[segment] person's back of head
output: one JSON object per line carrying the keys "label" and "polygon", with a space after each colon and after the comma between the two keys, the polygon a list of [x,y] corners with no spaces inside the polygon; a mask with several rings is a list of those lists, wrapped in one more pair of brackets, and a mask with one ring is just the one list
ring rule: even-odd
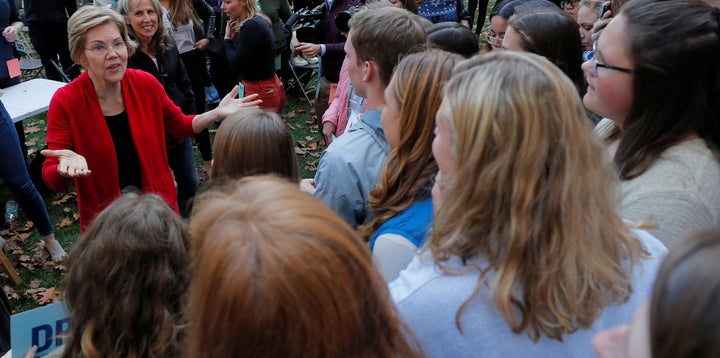
{"label": "person's back of head", "polygon": [[720,300],[720,232],[698,233],[672,248],[659,269],[649,308],[650,320],[650,345],[653,358],[714,357],[720,356],[720,311],[717,306]]}
{"label": "person's back of head", "polygon": [[477,36],[473,31],[459,23],[455,22],[441,22],[431,26],[426,29],[428,47],[442,50],[460,55],[466,58],[471,57],[479,52],[479,41]]}
{"label": "person's back of head", "polygon": [[320,202],[300,191],[297,186],[275,177],[244,177],[226,192],[211,192],[201,199],[198,214],[192,219],[191,228],[195,252],[192,279],[187,308],[187,317],[190,324],[186,357],[224,356],[283,357],[303,355],[311,357],[334,356],[413,356],[417,354],[407,341],[390,300],[387,288],[372,264],[369,251],[354,231]]}
{"label": "person's back of head", "polygon": [[173,357],[180,354],[180,341],[183,335],[182,306],[189,281],[190,270],[189,235],[178,215],[170,209],[162,198],[154,194],[126,194],[113,202],[94,219],[71,252],[67,273],[64,279],[65,301],[71,316],[70,325],[70,334],[64,353],[64,357],[118,357],[139,356]]}
{"label": "person's back of head", "polygon": [[[581,67],[582,63],[582,46],[578,26],[575,20],[560,9],[556,9],[539,8],[541,9],[527,12],[519,13],[510,19],[508,25],[518,36],[518,45],[525,51],[534,53],[543,56],[560,68],[575,85],[579,94],[584,93],[586,85]],[[533,3],[540,3],[540,1],[531,1],[523,6]],[[510,41],[510,37],[506,36],[505,41]]]}
{"label": "person's back of head", "polygon": [[275,174],[294,182],[297,182],[297,161],[293,139],[287,126],[277,113],[270,110],[257,109],[244,109],[232,114],[224,119],[218,130],[214,140],[213,151],[215,157],[211,174],[211,179],[215,183],[236,179],[246,176],[265,174]]}
{"label": "person's back of head", "polygon": [[363,10],[354,15],[349,22],[350,28],[349,40],[354,48],[358,62],[372,61],[377,64],[378,75],[383,86],[387,86],[389,82],[395,67],[402,57],[412,52],[420,51],[424,49],[426,39],[425,30],[420,21],[418,16],[403,9],[394,8],[380,8]]}
{"label": "person's back of head", "polygon": [[[449,134],[436,136],[435,156],[442,173],[441,207],[437,211],[428,245],[438,266],[453,255],[462,259],[481,258],[487,262],[482,269],[494,272],[488,288],[488,296],[513,332],[525,333],[536,342],[542,336],[558,340],[580,328],[590,327],[604,308],[627,299],[631,291],[631,276],[626,270],[626,260],[632,263],[642,250],[640,242],[629,232],[618,214],[615,190],[617,177],[610,167],[596,164],[602,150],[584,116],[584,109],[571,82],[556,66],[540,56],[523,52],[503,51],[475,57],[460,63],[445,88],[442,104],[438,112],[438,128],[449,127]],[[448,160],[438,154],[452,152]],[[484,286],[482,278],[476,289],[476,293]],[[550,303],[546,297],[558,298]]]}

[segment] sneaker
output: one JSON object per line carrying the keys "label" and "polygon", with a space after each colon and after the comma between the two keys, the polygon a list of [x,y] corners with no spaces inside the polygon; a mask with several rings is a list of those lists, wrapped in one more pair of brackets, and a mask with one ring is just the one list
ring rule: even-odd
{"label": "sneaker", "polygon": [[57,262],[62,261],[66,256],[67,258],[67,254],[65,251],[61,246],[57,240],[54,240],[49,243],[45,242],[45,247],[48,251],[50,254],[53,261]]}
{"label": "sneaker", "polygon": [[314,65],[318,63],[318,58],[316,57],[307,57],[303,56],[307,63],[311,65]]}
{"label": "sneaker", "polygon": [[297,56],[292,58],[291,59],[290,61],[293,66],[301,67],[299,66],[308,66],[309,62],[304,59],[300,56]]}

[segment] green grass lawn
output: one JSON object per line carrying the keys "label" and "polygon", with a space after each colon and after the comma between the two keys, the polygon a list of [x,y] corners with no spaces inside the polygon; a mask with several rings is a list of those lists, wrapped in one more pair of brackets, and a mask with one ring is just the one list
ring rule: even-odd
{"label": "green grass lawn", "polygon": [[[19,284],[13,285],[5,270],[0,270],[0,281],[3,285],[15,313],[24,311],[61,300],[61,282],[66,269],[64,263],[55,264],[50,260],[42,245],[42,238],[21,210],[17,227],[11,229],[5,224],[0,231],[0,235],[7,240],[6,253],[23,281]],[[316,169],[320,154],[323,148],[320,143],[321,136],[317,129],[311,107],[297,90],[291,89],[286,96],[288,100],[283,116],[292,133],[298,157],[299,178],[313,177]],[[68,253],[78,238],[80,233],[75,192],[72,188],[65,192],[45,196],[46,205],[55,230],[56,237]],[[45,143],[46,116],[43,114],[24,121],[30,156],[34,155]],[[5,202],[12,199],[11,193],[7,187],[0,187],[0,203],[3,215]],[[201,182],[199,192],[207,191],[207,182]],[[202,166],[202,160],[196,149],[196,161],[198,166]],[[214,125],[210,127],[212,137],[218,128]]]}

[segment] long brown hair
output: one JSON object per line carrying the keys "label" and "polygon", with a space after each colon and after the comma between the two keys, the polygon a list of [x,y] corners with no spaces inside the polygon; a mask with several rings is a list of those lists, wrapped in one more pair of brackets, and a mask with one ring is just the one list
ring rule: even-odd
{"label": "long brown hair", "polygon": [[65,301],[71,317],[68,340],[62,357],[175,357],[180,354],[184,328],[182,306],[189,281],[190,271],[189,234],[177,214],[169,208],[162,198],[154,194],[127,194],[113,202],[94,219],[71,252],[67,273],[64,279]]}
{"label": "long brown hair", "polygon": [[367,239],[384,223],[413,204],[430,196],[429,186],[438,169],[432,154],[432,143],[434,138],[435,116],[442,100],[442,88],[451,75],[459,56],[438,50],[434,50],[426,52],[408,55],[398,65],[390,83],[390,92],[399,105],[399,143],[390,153],[381,176],[380,184],[370,194],[368,204],[374,211],[375,217],[371,222],[359,228],[361,235]]}
{"label": "long brown hair", "polygon": [[297,168],[297,159],[293,140],[291,134],[284,121],[275,112],[261,109],[243,109],[226,117],[220,126],[214,140],[213,150],[215,157],[211,175],[211,179],[216,183],[240,178],[244,176],[266,174],[276,174],[294,182],[298,181]]}
{"label": "long brown hair", "polygon": [[369,252],[362,241],[346,223],[320,202],[299,190],[297,186],[281,179],[266,176],[242,178],[229,192],[210,192],[201,198],[198,212],[191,224],[195,258],[186,316],[190,323],[185,357],[281,357],[304,356],[310,357],[347,356],[409,357],[418,355],[407,340],[405,326],[400,322],[384,282],[374,268]]}
{"label": "long brown hair", "polygon": [[[441,109],[451,130],[456,171],[449,179],[442,206],[437,212],[428,246],[437,265],[447,274],[459,274],[478,269],[481,274],[474,292],[456,313],[456,325],[461,329],[459,317],[466,306],[487,286],[488,301],[494,304],[514,333],[526,332],[531,339],[538,340],[541,335],[558,340],[580,328],[589,328],[604,308],[628,299],[632,291],[631,278],[626,268],[631,267],[642,250],[641,244],[630,232],[617,213],[616,191],[618,179],[612,168],[602,165],[600,145],[594,137],[573,84],[558,68],[542,57],[529,53],[504,51],[475,57],[458,65],[452,78],[446,85]],[[458,272],[442,265],[453,255],[462,259],[483,258],[483,267],[469,266]],[[492,270],[493,278],[489,281],[486,276]]]}
{"label": "long brown hair", "polygon": [[633,63],[633,99],[630,111],[623,121],[622,132],[614,160],[624,181],[642,175],[665,150],[682,141],[690,134],[698,134],[720,161],[720,58],[720,19],[717,10],[702,1],[689,0],[663,1],[637,0],[625,4],[620,15],[625,17],[627,32],[627,50]]}

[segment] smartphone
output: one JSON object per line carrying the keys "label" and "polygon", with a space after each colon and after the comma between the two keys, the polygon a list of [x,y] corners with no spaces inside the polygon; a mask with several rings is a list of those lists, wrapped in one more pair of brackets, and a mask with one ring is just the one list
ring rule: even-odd
{"label": "smartphone", "polygon": [[603,4],[599,7],[598,12],[598,18],[602,18],[605,13],[611,9],[611,6],[607,4]]}
{"label": "smartphone", "polygon": [[238,94],[238,98],[242,98],[245,97],[245,87],[243,83],[241,82],[239,82],[238,85],[239,89]]}

